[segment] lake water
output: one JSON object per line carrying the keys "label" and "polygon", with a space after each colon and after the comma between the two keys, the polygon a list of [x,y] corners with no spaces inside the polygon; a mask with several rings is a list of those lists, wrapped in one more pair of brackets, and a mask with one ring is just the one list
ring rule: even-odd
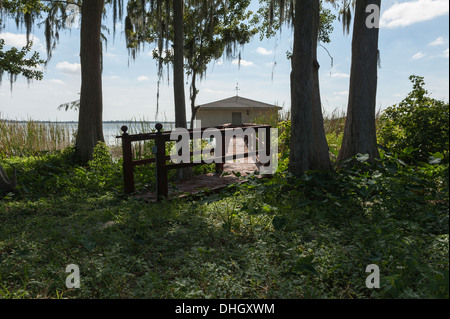
{"label": "lake water", "polygon": [[[125,125],[128,127],[128,133],[131,134],[148,133],[154,131],[156,122],[141,122],[135,121],[121,122],[119,121],[115,122],[103,122],[103,132],[106,144],[110,145],[121,144],[120,140],[115,137],[122,135],[121,127]],[[76,132],[78,124],[75,122],[60,122],[56,125],[61,125],[70,130],[71,133]],[[171,130],[174,126],[174,122],[162,122],[164,130]]]}
{"label": "lake water", "polygon": [[[128,129],[127,133],[132,134],[149,133],[155,131],[155,126],[157,122],[105,122],[103,125],[103,130],[105,141],[109,145],[113,145],[121,142],[115,137],[122,135],[121,127],[125,125]],[[171,130],[174,126],[174,122],[164,122],[162,127],[166,130]]]}

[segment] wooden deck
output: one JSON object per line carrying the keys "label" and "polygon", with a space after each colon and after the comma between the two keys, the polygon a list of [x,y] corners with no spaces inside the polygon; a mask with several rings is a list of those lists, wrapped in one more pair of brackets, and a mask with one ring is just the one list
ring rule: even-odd
{"label": "wooden deck", "polygon": [[[232,173],[238,173],[242,176],[253,174],[259,176],[259,164],[250,158],[241,158],[243,159],[229,160],[224,163],[224,170],[222,174],[215,173],[211,173],[195,176],[189,179],[177,181],[169,184],[169,199],[178,198],[201,193],[218,191],[233,183],[239,183],[244,181]],[[229,145],[227,155],[238,154],[246,152],[248,150],[243,138],[235,138],[231,140]],[[136,196],[150,202],[156,202],[157,200],[156,193],[152,192],[142,192]]]}

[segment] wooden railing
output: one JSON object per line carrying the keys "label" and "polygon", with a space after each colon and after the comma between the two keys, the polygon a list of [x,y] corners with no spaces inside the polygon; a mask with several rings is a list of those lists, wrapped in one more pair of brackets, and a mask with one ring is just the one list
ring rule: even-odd
{"label": "wooden railing", "polygon": [[[214,162],[216,166],[216,172],[223,172],[223,167],[226,160],[241,158],[257,155],[258,151],[255,145],[255,150],[250,152],[248,151],[241,154],[226,155],[230,139],[226,140],[227,135],[225,131],[240,128],[242,129],[253,128],[257,134],[261,130],[265,130],[265,144],[264,146],[266,154],[270,154],[270,125],[263,125],[221,126],[212,127],[221,133],[221,149],[220,156],[216,154],[215,148],[190,152],[190,158],[200,155],[200,162],[196,161],[191,161],[187,163],[166,163],[171,160],[171,156],[166,154],[166,143],[171,141],[171,137],[172,131],[162,131],[163,127],[162,123],[157,123],[155,126],[157,132],[149,133],[135,134],[131,135],[127,133],[128,129],[125,125],[121,127],[122,135],[116,137],[122,139],[123,164],[124,186],[124,190],[127,194],[135,191],[134,174],[134,166],[156,163],[157,196],[158,200],[168,196],[168,170],[207,164]],[[133,159],[132,142],[140,141],[155,140],[155,146],[153,151],[155,157],[143,159]],[[187,130],[191,141],[197,139],[199,135],[203,136],[204,131],[210,128],[192,129]],[[209,154],[214,153],[214,157],[209,157],[207,163],[201,156],[206,152]]]}

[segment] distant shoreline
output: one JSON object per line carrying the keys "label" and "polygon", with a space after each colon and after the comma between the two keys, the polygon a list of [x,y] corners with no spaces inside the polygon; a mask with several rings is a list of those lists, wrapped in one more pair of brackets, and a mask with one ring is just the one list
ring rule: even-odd
{"label": "distant shoreline", "polygon": [[[37,123],[46,123],[59,124],[57,123],[66,124],[76,124],[79,122],[77,121],[53,121],[33,120],[34,119],[26,120],[21,120],[1,119],[0,117],[0,121],[19,123],[26,123],[31,121]],[[154,123],[169,124],[173,124],[176,122],[172,121],[153,121],[133,120],[115,120],[111,121],[104,121],[101,123],[106,124],[127,123]]]}

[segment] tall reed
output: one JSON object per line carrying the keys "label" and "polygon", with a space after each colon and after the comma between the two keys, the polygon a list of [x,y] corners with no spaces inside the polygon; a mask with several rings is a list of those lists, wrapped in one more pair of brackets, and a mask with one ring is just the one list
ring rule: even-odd
{"label": "tall reed", "polygon": [[35,121],[30,119],[25,121],[17,120],[3,119],[0,114],[0,157],[23,156],[34,156],[42,152],[62,150],[72,144],[73,131],[66,125],[62,123],[50,122],[45,122]]}
{"label": "tall reed", "polygon": [[336,109],[331,112],[332,113],[323,112],[323,120],[325,133],[326,135],[330,134],[334,134],[338,136],[344,132],[345,123],[346,117],[346,115],[345,111]]}
{"label": "tall reed", "polygon": [[[160,121],[148,119],[144,117],[138,118],[134,117],[128,120],[124,120],[120,125],[126,125],[128,128],[127,134],[134,134],[149,133],[156,132],[155,125],[158,122],[163,123],[163,131],[171,131],[174,127],[174,123],[167,120],[164,115],[164,118]],[[154,140],[147,140],[145,141],[138,141],[132,143],[132,151],[134,159],[141,159],[151,157],[153,157],[152,150],[153,152],[153,146],[155,145]],[[116,138],[113,142],[108,145],[113,154],[113,157],[118,158],[122,158],[121,140]],[[116,136],[120,136],[123,132],[121,131],[120,126],[118,126]]]}
{"label": "tall reed", "polygon": [[281,122],[288,120],[290,120],[290,111],[287,111],[279,110],[276,107],[269,109],[266,111],[259,113],[253,118],[251,120],[252,123],[261,124],[265,124],[270,125],[274,128],[277,128]]}

